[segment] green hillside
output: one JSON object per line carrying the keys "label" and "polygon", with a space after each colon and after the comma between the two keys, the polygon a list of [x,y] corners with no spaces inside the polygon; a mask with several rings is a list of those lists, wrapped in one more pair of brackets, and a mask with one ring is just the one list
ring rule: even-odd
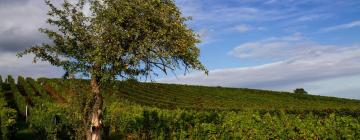
{"label": "green hillside", "polygon": [[[269,109],[301,110],[344,109],[360,109],[360,101],[358,100],[343,99],[339,98],[309,95],[291,93],[251,89],[227,88],[184,85],[149,83],[142,83],[133,81],[125,82],[120,82],[109,85],[103,90],[106,97],[125,99],[142,105],[153,106],[169,109],[181,108],[190,109],[202,109],[207,110],[211,109],[220,110],[230,110]],[[83,80],[72,80],[50,79],[39,79],[44,83],[46,83],[56,88],[57,92],[61,93],[64,97],[68,97],[67,93],[69,93],[71,89],[76,92],[86,92],[90,89],[89,85],[89,81]],[[81,89],[88,89],[86,90],[78,90]]]}
{"label": "green hillside", "polygon": [[[131,81],[120,81],[107,85],[102,89],[105,100],[104,135],[107,139],[360,139],[360,100],[355,100],[281,92],[260,90],[182,85],[151,83],[143,83]],[[82,113],[86,112],[85,104],[87,104],[90,91],[89,80],[70,80],[41,78],[36,81],[30,78],[19,77],[16,83],[10,75],[4,82],[0,82],[0,107],[2,115],[0,117],[1,134],[3,139],[22,139],[31,137],[35,139],[78,139],[83,131],[79,127],[82,122]],[[14,122],[4,124],[9,120]],[[28,106],[28,112],[25,111]]]}

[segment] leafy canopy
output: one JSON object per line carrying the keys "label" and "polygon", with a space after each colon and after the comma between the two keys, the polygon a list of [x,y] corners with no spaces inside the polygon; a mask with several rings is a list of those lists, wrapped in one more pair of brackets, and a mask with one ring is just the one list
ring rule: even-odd
{"label": "leafy canopy", "polygon": [[49,0],[45,0],[46,4],[51,8],[48,13],[49,18],[46,22],[56,28],[41,28],[40,31],[48,36],[52,41],[52,43],[37,45],[18,54],[20,56],[31,53],[35,54],[34,63],[38,60],[47,61],[53,65],[63,67],[67,74],[80,74],[95,76],[101,80],[112,80],[119,76],[123,78],[138,76],[149,76],[153,74],[157,75],[156,68],[165,73],[183,68],[187,73],[189,69],[205,71],[207,73],[206,69],[199,60],[199,50],[195,45],[200,42],[198,36],[184,23],[190,19],[182,16],[181,12],[172,0],[79,0],[74,3],[65,0],[61,6],[56,6]]}

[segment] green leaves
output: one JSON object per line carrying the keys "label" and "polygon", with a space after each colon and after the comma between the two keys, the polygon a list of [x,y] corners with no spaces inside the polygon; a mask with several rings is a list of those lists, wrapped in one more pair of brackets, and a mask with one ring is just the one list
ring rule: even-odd
{"label": "green leaves", "polygon": [[[185,23],[189,18],[182,17],[181,13],[172,0],[104,0],[102,1],[94,0],[87,2],[80,0],[75,4],[70,3],[65,0],[61,7],[57,7],[49,0],[44,1],[49,6],[48,19],[48,23],[56,28],[48,29],[40,29],[40,31],[48,36],[53,43],[37,45],[18,54],[19,57],[31,53],[35,54],[35,60],[39,59],[44,61],[48,61],[55,66],[63,67],[69,74],[84,73],[95,75],[101,78],[100,81],[114,80],[117,77],[127,78],[125,77],[147,76],[155,74],[156,69],[166,73],[183,67],[186,73],[189,68],[208,72],[198,59],[200,52],[196,45],[199,41],[197,36]],[[91,6],[88,10],[84,8],[87,3]]]}
{"label": "green leaves", "polygon": [[224,138],[231,139],[359,139],[359,134],[358,130],[360,121],[355,117],[344,116],[339,114],[328,114],[323,117],[311,113],[305,114],[279,113],[263,112],[261,113],[255,110],[251,111],[241,111],[237,112],[227,111],[204,111],[182,110],[179,109],[173,110],[162,109],[137,105],[127,101],[119,100],[108,105],[105,120],[110,129],[110,134],[115,136],[120,139],[130,135],[134,138],[141,139],[154,139],[158,138],[173,139],[220,139]]}
{"label": "green leaves", "polygon": [[4,93],[2,93],[1,86],[0,87],[0,135],[0,139],[7,140],[13,138],[16,132],[15,124],[16,124],[17,111],[9,107],[4,97]]}

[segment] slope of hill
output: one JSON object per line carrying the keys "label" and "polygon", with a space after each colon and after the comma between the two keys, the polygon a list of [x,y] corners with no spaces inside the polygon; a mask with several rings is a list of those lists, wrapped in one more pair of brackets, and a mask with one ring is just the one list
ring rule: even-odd
{"label": "slope of hill", "polygon": [[[349,109],[353,110],[360,109],[360,101],[358,100],[345,99],[333,97],[329,97],[309,95],[297,94],[285,92],[268,91],[264,90],[231,88],[213,87],[169,84],[149,83],[143,83],[131,81],[127,82],[121,82],[119,81],[104,88],[103,91],[105,96],[113,96],[131,101],[138,104],[170,109],[179,108],[190,109],[221,110],[239,110],[262,109],[269,110],[273,109],[296,110],[312,110],[335,109]],[[71,89],[75,92],[83,91],[86,92],[90,90],[89,81],[83,80],[72,80],[50,79],[40,79],[43,83],[47,83],[57,88],[57,90],[65,96]],[[79,90],[80,88],[86,89],[88,90]]]}
{"label": "slope of hill", "polygon": [[[356,139],[360,138],[360,101],[340,98],[308,95],[300,95],[291,93],[249,89],[243,89],[166,84],[150,83],[141,83],[133,81],[118,82],[108,85],[102,90],[105,98],[104,127],[104,136],[108,139]],[[16,122],[1,129],[1,133],[11,131],[5,134],[13,139],[22,139],[32,137],[36,139],[79,139],[83,131],[80,127],[83,121],[82,114],[87,111],[84,106],[88,103],[90,87],[88,80],[69,80],[40,78],[36,81],[30,78],[25,79],[19,76],[17,84],[10,75],[2,86],[1,95],[8,104],[7,108],[12,108],[16,110],[18,115]],[[0,124],[7,120],[13,120],[14,116],[6,117],[2,116]]]}

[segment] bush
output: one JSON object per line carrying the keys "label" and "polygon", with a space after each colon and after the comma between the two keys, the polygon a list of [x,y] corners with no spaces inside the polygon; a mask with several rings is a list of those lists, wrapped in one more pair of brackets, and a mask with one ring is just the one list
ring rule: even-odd
{"label": "bush", "polygon": [[1,75],[0,76],[0,93],[3,89],[2,85],[3,83],[3,81]]}
{"label": "bush", "polygon": [[76,139],[75,136],[77,126],[79,121],[73,121],[78,119],[77,118],[77,117],[73,115],[73,113],[66,105],[56,104],[48,102],[44,102],[41,106],[37,106],[30,109],[31,115],[29,118],[29,123],[31,124],[31,128],[37,133],[37,135],[41,136],[47,139]]}
{"label": "bush", "polygon": [[296,94],[309,94],[302,88],[297,88],[299,89],[295,89],[294,92]]}
{"label": "bush", "polygon": [[131,84],[135,84],[139,83],[138,79],[134,78],[136,77],[132,77],[127,79],[126,78],[125,82]]}
{"label": "bush", "polygon": [[[17,114],[16,110],[12,109],[8,107],[6,101],[3,99],[5,98],[0,97],[0,132],[1,136],[0,138],[4,140],[11,139],[15,136],[16,132],[16,128],[15,126],[16,122],[16,118]],[[1,90],[0,93],[1,95]]]}

